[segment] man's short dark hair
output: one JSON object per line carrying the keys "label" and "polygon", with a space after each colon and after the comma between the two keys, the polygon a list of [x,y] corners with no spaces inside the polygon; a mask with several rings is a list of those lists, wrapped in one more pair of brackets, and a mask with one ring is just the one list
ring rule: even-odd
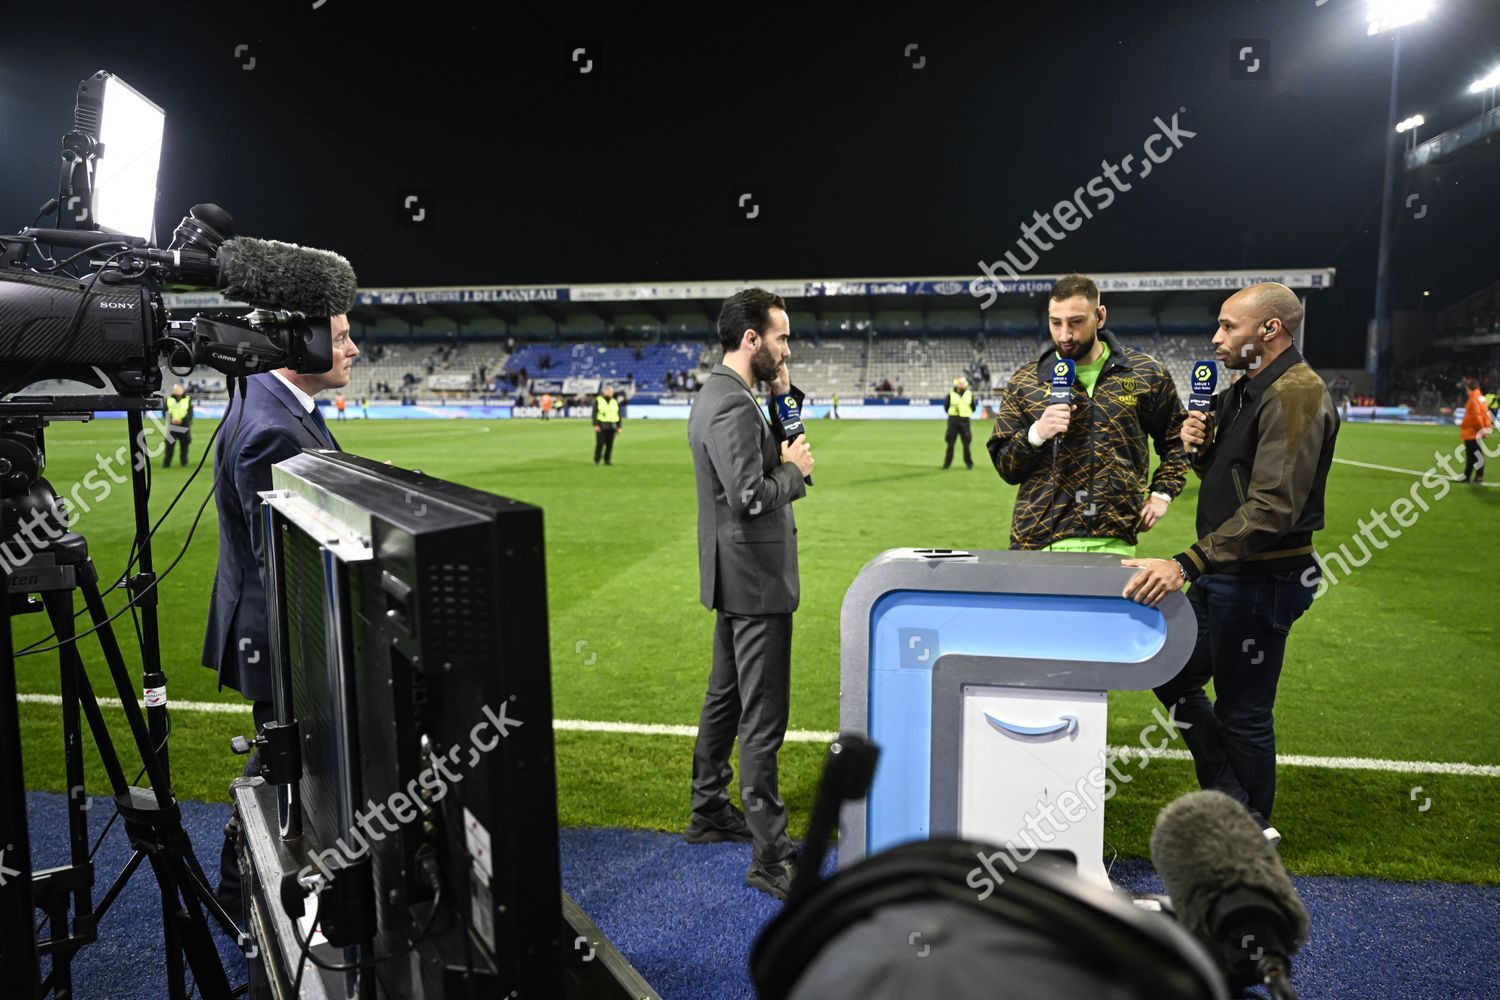
{"label": "man's short dark hair", "polygon": [[1100,294],[1097,284],[1090,278],[1083,274],[1073,273],[1060,278],[1055,284],[1050,294],[1050,300],[1061,302],[1082,294],[1092,306],[1099,306]]}
{"label": "man's short dark hair", "polygon": [[771,323],[770,310],[776,308],[785,311],[786,307],[783,298],[761,288],[749,288],[727,298],[722,305],[717,328],[720,345],[726,352],[738,349],[745,331],[752,328],[762,337]]}

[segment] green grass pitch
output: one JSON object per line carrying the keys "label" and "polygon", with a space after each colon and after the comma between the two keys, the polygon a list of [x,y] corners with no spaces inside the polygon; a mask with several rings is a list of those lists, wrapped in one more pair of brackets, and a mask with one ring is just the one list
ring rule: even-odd
{"label": "green grass pitch", "polygon": [[[540,505],[545,511],[554,711],[559,719],[695,724],[708,670],[713,616],[698,605],[693,477],[683,421],[631,420],[616,445],[614,468],[591,465],[593,434],[585,422],[350,421],[335,428],[345,449]],[[1279,750],[1285,754],[1500,764],[1494,529],[1500,490],[1458,486],[1318,602],[1293,630],[1277,708]],[[803,603],[795,618],[791,727],[832,731],[838,724],[839,614],[844,591],[869,557],[894,546],[1005,548],[1013,494],[982,457],[976,471],[940,470],[943,429],[939,422],[811,422],[817,484],[797,507]],[[1293,872],[1500,883],[1500,778],[1282,766],[1275,819],[1285,838],[1281,853]],[[680,736],[558,732],[560,814],[564,823],[676,830],[686,821],[691,741]],[[185,557],[161,586],[162,655],[173,701],[240,701],[198,663],[216,554],[217,527],[211,503]],[[240,765],[226,743],[248,726],[248,717],[176,711],[171,746],[175,785],[180,797],[223,801]],[[1143,857],[1157,809],[1195,785],[1189,763],[1156,759],[1109,803],[1106,838],[1119,855]],[[1417,477],[1338,463],[1329,481],[1328,527],[1317,540],[1324,553],[1354,538],[1358,522],[1409,493]],[[1458,443],[1453,428],[1354,425],[1342,430],[1336,454],[1343,459],[1420,471]],[[47,476],[63,493],[125,439],[123,420],[49,427]],[[54,705],[21,704],[28,787],[62,790],[61,728]],[[106,583],[124,568],[132,529],[127,489],[118,489],[79,522]],[[807,822],[824,750],[819,744],[789,743],[782,752],[782,791],[798,836]],[[1193,484],[1141,543],[1141,555],[1170,556],[1192,540]],[[154,542],[158,571],[176,554],[212,476],[208,463]],[[1116,692],[1110,696],[1111,744],[1134,743],[1156,702],[1148,692]],[[57,693],[57,661],[51,654],[17,661],[22,692]],[[178,467],[154,470],[153,517],[187,477]],[[82,646],[97,690],[111,694],[96,643]],[[17,619],[18,648],[48,632],[38,615]],[[133,632],[125,615],[118,633],[138,678]],[[194,427],[195,462],[215,425],[203,419]],[[137,767],[121,726],[116,736],[131,775]],[[102,770],[90,760],[90,792],[105,792]],[[976,447],[987,430],[976,422]]]}

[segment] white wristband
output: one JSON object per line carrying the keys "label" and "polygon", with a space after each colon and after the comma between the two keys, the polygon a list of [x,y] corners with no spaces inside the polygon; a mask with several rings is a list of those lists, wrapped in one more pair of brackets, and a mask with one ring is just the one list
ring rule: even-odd
{"label": "white wristband", "polygon": [[1165,502],[1170,504],[1173,498],[1162,493],[1153,491],[1150,495],[1161,499]]}
{"label": "white wristband", "polygon": [[1035,448],[1041,448],[1045,442],[1038,434],[1038,423],[1034,422],[1028,429],[1027,434],[1027,438],[1030,444]]}

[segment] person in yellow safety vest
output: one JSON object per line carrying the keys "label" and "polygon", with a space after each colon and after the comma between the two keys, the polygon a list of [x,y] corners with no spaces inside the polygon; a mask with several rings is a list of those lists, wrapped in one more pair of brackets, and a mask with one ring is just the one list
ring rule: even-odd
{"label": "person in yellow safety vest", "polygon": [[605,465],[612,465],[612,450],[615,436],[623,430],[619,399],[615,399],[612,385],[607,384],[603,387],[602,394],[595,397],[592,418],[596,439],[594,454],[594,465],[598,465],[602,459]]}
{"label": "person in yellow safety vest", "polygon": [[164,461],[164,467],[171,467],[174,449],[180,447],[181,463],[184,467],[188,464],[188,447],[191,438],[190,429],[193,414],[192,399],[185,393],[183,384],[174,384],[170,396],[164,401],[168,422],[166,430],[166,445]]}
{"label": "person in yellow safety vest", "polygon": [[963,443],[963,456],[967,469],[973,471],[974,465],[971,454],[972,429],[971,424],[975,400],[965,377],[960,376],[953,381],[954,388],[949,393],[945,402],[945,411],[948,416],[946,436],[946,448],[943,469],[950,468],[953,457],[955,438],[961,438]]}

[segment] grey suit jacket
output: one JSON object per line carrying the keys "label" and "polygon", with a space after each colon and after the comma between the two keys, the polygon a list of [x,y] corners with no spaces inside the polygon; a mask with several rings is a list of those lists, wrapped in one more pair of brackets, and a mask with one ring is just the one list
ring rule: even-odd
{"label": "grey suit jacket", "polygon": [[796,610],[800,598],[795,527],[790,503],[806,494],[806,485],[796,465],[781,462],[771,426],[745,382],[730,368],[720,363],[712,369],[694,403],[687,427],[693,455],[698,509],[700,600],[707,608],[742,614],[786,614]]}

